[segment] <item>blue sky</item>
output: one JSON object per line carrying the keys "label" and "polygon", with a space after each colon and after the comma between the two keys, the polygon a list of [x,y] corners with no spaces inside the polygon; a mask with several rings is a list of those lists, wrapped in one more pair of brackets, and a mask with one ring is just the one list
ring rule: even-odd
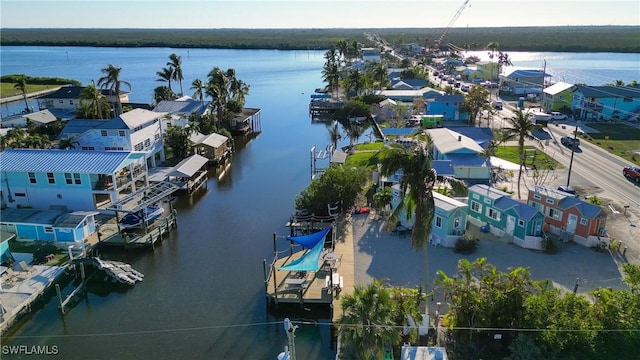
{"label": "blue sky", "polygon": [[[337,0],[242,1],[224,1],[220,0],[196,1],[141,0],[127,1],[120,0],[100,1],[72,0],[68,1],[46,0],[37,1],[25,0],[0,0],[1,27],[6,28],[353,28],[446,27],[465,0]],[[640,0],[471,0],[453,26],[456,27],[525,26],[601,25],[640,25]]]}

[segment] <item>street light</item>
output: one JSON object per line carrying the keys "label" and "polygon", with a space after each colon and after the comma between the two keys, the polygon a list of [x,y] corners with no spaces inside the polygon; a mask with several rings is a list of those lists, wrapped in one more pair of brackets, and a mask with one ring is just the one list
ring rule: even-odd
{"label": "street light", "polygon": [[[571,155],[569,168],[568,173],[567,183],[566,186],[568,187],[570,183],[571,172],[575,149],[575,145],[571,145]],[[575,140],[577,137],[579,122],[579,120],[577,120],[574,132],[574,139],[573,144],[575,144]]]}

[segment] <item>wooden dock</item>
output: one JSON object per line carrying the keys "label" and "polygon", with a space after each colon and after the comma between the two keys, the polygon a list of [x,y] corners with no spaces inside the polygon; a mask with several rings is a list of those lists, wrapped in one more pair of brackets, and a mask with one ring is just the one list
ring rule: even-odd
{"label": "wooden dock", "polygon": [[177,212],[173,209],[168,216],[158,219],[148,226],[145,233],[143,229],[138,229],[142,232],[128,232],[124,234],[116,232],[100,240],[96,245],[113,246],[117,246],[127,248],[134,248],[149,247],[154,248],[157,243],[161,241],[165,235],[177,227]]}
{"label": "wooden dock", "polygon": [[[334,238],[332,249],[327,249],[319,259],[322,265],[320,270],[312,272],[281,271],[277,269],[303,255],[304,251],[288,252],[281,257],[275,259],[270,263],[264,262],[265,289],[269,305],[292,304],[298,304],[302,307],[306,304],[313,304],[326,305],[331,309],[332,319],[334,323],[342,316],[341,300],[344,295],[353,293],[354,279],[354,255],[352,229],[352,223],[349,215],[336,219],[333,231],[337,234]],[[336,278],[333,289],[326,279],[331,277]],[[336,260],[327,263],[326,259],[329,252]],[[338,283],[338,279],[343,280],[339,291],[334,290]]]}

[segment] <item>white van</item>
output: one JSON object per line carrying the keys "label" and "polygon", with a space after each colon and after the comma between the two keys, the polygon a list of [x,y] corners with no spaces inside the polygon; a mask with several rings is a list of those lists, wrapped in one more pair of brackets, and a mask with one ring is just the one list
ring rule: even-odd
{"label": "white van", "polygon": [[501,100],[494,100],[492,103],[492,105],[495,109],[500,110],[504,109],[503,108],[503,104]]}

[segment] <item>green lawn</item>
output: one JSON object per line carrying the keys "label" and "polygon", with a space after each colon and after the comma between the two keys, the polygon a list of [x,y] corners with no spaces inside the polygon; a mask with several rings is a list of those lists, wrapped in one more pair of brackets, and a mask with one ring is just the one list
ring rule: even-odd
{"label": "green lawn", "polygon": [[[21,91],[14,88],[15,83],[2,82],[0,85],[0,97],[3,98],[20,95],[22,95]],[[59,87],[59,85],[31,85],[27,84],[27,93],[30,93]]]}
{"label": "green lawn", "polygon": [[[525,146],[526,165],[529,166],[535,165],[539,169],[556,169],[562,167],[556,160],[550,157],[542,151],[532,146]],[[518,151],[518,146],[499,146],[496,151],[496,156],[503,159],[517,164],[520,163]]]}
{"label": "green lawn", "polygon": [[589,123],[588,126],[601,132],[599,133],[589,133],[582,136],[585,139],[609,152],[619,156],[640,166],[640,155],[634,154],[640,151],[640,129],[630,127],[622,124],[604,123]]}
{"label": "green lawn", "polygon": [[384,144],[383,142],[374,142],[372,143],[365,143],[357,144],[355,145],[355,149],[356,151],[375,150],[380,150],[383,148]]}
{"label": "green lawn", "polygon": [[363,167],[371,170],[375,169],[380,160],[379,153],[378,151],[364,151],[358,152],[347,156],[345,166],[350,166]]}

